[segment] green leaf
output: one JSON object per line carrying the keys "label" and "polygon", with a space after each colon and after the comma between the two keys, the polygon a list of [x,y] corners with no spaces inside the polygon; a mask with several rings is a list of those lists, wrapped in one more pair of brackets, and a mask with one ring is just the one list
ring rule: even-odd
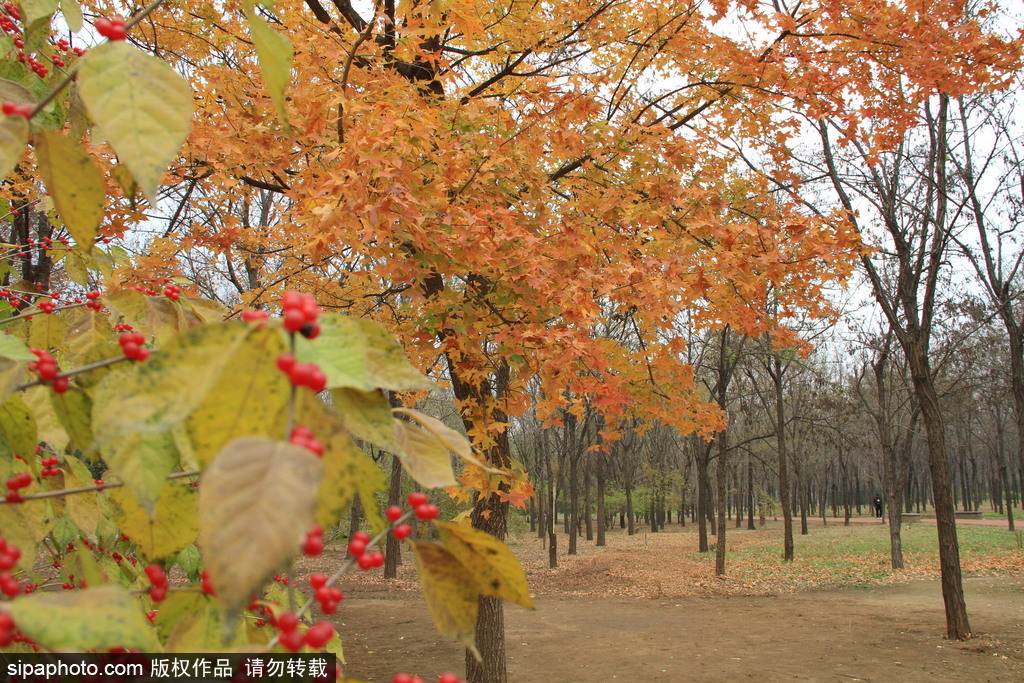
{"label": "green leaf", "polygon": [[0,178],[5,177],[21,158],[25,150],[29,129],[28,121],[24,117],[18,116],[5,116],[0,121]]}
{"label": "green leaf", "polygon": [[275,358],[287,349],[280,328],[268,327],[264,329],[256,329],[227,361],[216,382],[188,419],[187,425],[193,448],[193,454],[200,467],[205,467],[226,444],[239,437],[247,435],[270,436],[284,436],[285,416],[292,387],[286,376],[275,367]]}
{"label": "green leaf", "polygon": [[[98,493],[84,493],[66,496],[67,511],[72,521],[84,537],[94,539],[100,515],[99,505],[97,499]],[[66,460],[72,471],[64,474],[65,487],[70,488],[77,488],[94,484],[92,479],[84,465],[74,457],[68,456]],[[81,478],[84,473],[85,478]]]}
{"label": "green leaf", "polygon": [[11,606],[11,611],[18,629],[28,637],[49,650],[81,651],[95,649],[105,651],[115,647],[136,648],[146,652],[160,652],[161,647],[137,600],[127,591],[117,586],[107,585],[74,591],[38,592],[14,601]]}
{"label": "green leaf", "polygon": [[384,327],[372,321],[347,317],[335,314],[323,314],[318,319],[322,332],[316,340],[308,342],[302,339],[295,353],[301,362],[316,362],[327,376],[329,388],[349,387],[368,392],[379,388],[397,391],[426,388],[434,385],[409,363],[401,347]]}
{"label": "green leaf", "polygon": [[126,434],[103,443],[101,450],[104,461],[121,480],[149,515],[153,514],[162,491],[168,486],[166,478],[178,465],[179,457],[173,438],[169,432],[148,433],[139,431]]}
{"label": "green leaf", "polygon": [[430,433],[415,424],[402,421],[395,421],[396,438],[401,448],[396,453],[409,475],[422,486],[428,488],[439,488],[453,486],[456,482],[452,468],[448,449]]}
{"label": "green leaf", "polygon": [[516,603],[530,609],[534,608],[529,592],[524,571],[519,561],[506,545],[490,534],[452,522],[434,522],[440,533],[443,545],[468,571],[475,581],[480,594]]}
{"label": "green leaf", "polygon": [[20,340],[10,335],[0,334],[0,358],[10,359],[16,361],[31,361],[36,360],[36,356],[28,351],[28,347]]}
{"label": "green leaf", "polygon": [[247,437],[234,441],[223,449],[201,476],[199,492],[200,545],[210,577],[225,613],[234,614],[241,610],[274,572],[297,555],[305,535],[313,525],[317,488],[323,472],[323,465],[316,456],[304,448],[259,437]]}
{"label": "green leaf", "polygon": [[55,394],[50,387],[36,385],[27,389],[22,394],[25,404],[32,412],[36,422],[38,440],[46,443],[55,450],[62,450],[69,444],[69,437],[55,408],[52,399]]}
{"label": "green leaf", "polygon": [[13,395],[0,408],[0,432],[13,451],[26,456],[32,454],[38,439],[35,419],[20,395]]}
{"label": "green leaf", "polygon": [[190,581],[195,582],[199,580],[201,574],[202,564],[202,558],[198,546],[193,544],[184,548],[177,556],[176,561],[181,567]]}
{"label": "green leaf", "polygon": [[435,543],[410,541],[415,554],[418,573],[423,594],[437,630],[443,635],[457,640],[476,654],[475,633],[478,608],[478,595],[473,578],[465,567],[445,548]]}
{"label": "green leaf", "polygon": [[105,449],[111,440],[140,430],[150,433],[164,432],[183,422],[204,399],[215,385],[232,357],[252,329],[246,325],[219,323],[193,328],[173,339],[144,363],[133,366],[128,373],[110,374],[96,386],[93,398],[93,428],[100,447]]}
{"label": "green leaf", "polygon": [[380,390],[367,392],[349,388],[339,388],[331,391],[331,396],[334,407],[347,429],[357,438],[373,444],[389,452],[394,453],[401,449],[395,435],[395,422],[388,400]]}
{"label": "green leaf", "polygon": [[287,126],[288,120],[284,92],[289,84],[294,53],[289,39],[284,35],[275,31],[251,8],[246,8],[245,14],[249,22],[250,31],[257,54],[265,86],[282,122]]}
{"label": "green leaf", "polygon": [[67,325],[61,316],[53,314],[46,314],[40,313],[33,316],[30,324],[28,341],[30,346],[42,349],[47,349],[59,347],[66,333]]}
{"label": "green leaf", "polygon": [[65,225],[81,249],[91,249],[104,213],[106,190],[104,182],[90,156],[81,145],[59,133],[41,130],[36,132],[34,140],[39,171]]}
{"label": "green leaf", "polygon": [[71,447],[87,454],[92,447],[93,441],[91,426],[91,415],[92,403],[87,393],[77,386],[72,385],[65,393],[61,394],[52,391],[48,391],[55,413],[69,438]]}
{"label": "green leaf", "polygon": [[165,62],[138,49],[124,41],[110,41],[94,47],[82,58],[78,78],[80,96],[103,138],[110,144],[120,159],[130,170],[151,203],[156,204],[156,189],[167,166],[175,157],[188,134],[194,107],[192,90],[188,83]]}
{"label": "green leaf", "polygon": [[130,492],[122,488],[111,490],[111,497],[121,510],[118,521],[121,529],[136,544],[143,555],[150,560],[161,560],[177,555],[182,549],[195,543],[198,533],[198,522],[196,510],[196,496],[191,487],[180,482],[168,482],[160,496],[154,515],[149,515]]}

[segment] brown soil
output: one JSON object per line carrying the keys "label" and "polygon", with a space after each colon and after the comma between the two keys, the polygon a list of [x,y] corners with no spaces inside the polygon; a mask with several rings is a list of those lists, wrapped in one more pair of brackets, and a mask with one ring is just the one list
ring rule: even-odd
{"label": "brown soil", "polygon": [[[736,584],[734,578],[720,582],[712,576],[713,557],[694,555],[695,538],[690,529],[654,535],[611,536],[605,549],[582,541],[577,557],[561,556],[558,570],[547,569],[546,553],[533,537],[511,544],[526,568],[537,609],[533,613],[511,604],[506,611],[509,682],[573,683],[580,681],[730,681],[734,680],[895,681],[1024,681],[1024,575],[969,577],[964,581],[974,638],[964,642],[946,641],[939,582],[928,580],[865,588],[783,592]],[[335,620],[345,644],[348,677],[387,683],[400,670],[432,680],[445,671],[464,672],[463,649],[437,635],[414,581],[414,562],[407,561],[395,583],[362,574],[345,581],[346,598]],[[329,552],[307,571],[336,566],[341,555]],[[765,532],[735,533],[733,542],[741,544]]]}

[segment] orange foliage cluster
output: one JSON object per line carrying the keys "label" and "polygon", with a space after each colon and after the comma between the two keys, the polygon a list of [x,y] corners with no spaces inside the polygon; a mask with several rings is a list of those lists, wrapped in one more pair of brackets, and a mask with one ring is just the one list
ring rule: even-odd
{"label": "orange foliage cluster", "polygon": [[466,384],[484,387],[508,364],[511,383],[497,402],[461,406],[479,446],[488,446],[505,426],[490,417],[496,408],[513,415],[527,408],[526,382],[541,377],[539,414],[550,417],[573,396],[584,396],[610,420],[642,403],[644,415],[685,430],[716,430],[722,418],[699,394],[684,359],[680,315],[700,326],[731,325],[744,334],[772,333],[779,344],[795,344],[784,323],[798,310],[827,313],[823,289],[848,278],[862,245],[841,213],[820,215],[806,208],[789,158],[802,122],[833,116],[850,133],[871,129],[873,144],[882,149],[913,121],[919,102],[941,90],[954,94],[998,86],[1019,63],[1020,45],[988,34],[957,0],[927,0],[910,12],[902,1],[812,0],[790,15],[753,0],[699,4],[671,0],[619,3],[589,1],[398,3],[393,25],[380,5],[364,30],[332,12],[320,22],[306,1],[282,0],[261,14],[296,48],[282,122],[264,87],[242,9],[238,2],[169,5],[138,26],[137,37],[192,74],[200,109],[182,161],[167,180],[197,187],[189,199],[202,215],[151,246],[140,275],[157,275],[179,250],[200,249],[244,264],[253,285],[240,294],[243,306],[276,300],[284,285],[313,292],[325,308],[378,317],[398,333],[421,366],[437,370],[443,352]]}

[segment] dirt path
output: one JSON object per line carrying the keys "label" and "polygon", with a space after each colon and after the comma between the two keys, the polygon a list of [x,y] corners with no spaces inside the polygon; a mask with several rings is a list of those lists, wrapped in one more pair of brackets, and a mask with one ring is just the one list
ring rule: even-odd
{"label": "dirt path", "polygon": [[[908,681],[1024,681],[1024,580],[1020,579],[967,579],[966,592],[973,627],[981,636],[961,644],[944,640],[939,583],[922,582],[870,591],[856,590],[828,591],[776,597],[679,598],[670,601],[635,598],[540,596],[535,613],[509,606],[506,615],[510,681],[521,683],[572,683],[586,681],[720,681],[727,680]],[[448,671],[463,672],[462,649],[436,636],[418,592],[389,592],[378,586],[364,586],[347,597],[341,631],[346,634],[347,675],[371,681],[387,681],[402,669],[429,677]]]}
{"label": "dirt path", "polygon": [[[542,548],[532,539],[513,545],[527,571],[537,608],[534,613],[512,605],[505,610],[510,683],[539,683],[769,680],[872,681],[1024,681],[1024,572],[1016,571],[1012,576],[968,578],[965,583],[969,614],[977,637],[964,643],[945,641],[940,584],[931,580],[867,589],[822,590],[777,594],[763,590],[734,595],[713,577],[713,563],[686,550],[695,540],[686,532],[653,536],[615,537],[605,549],[582,544],[580,556],[561,559],[559,569],[548,570]],[[464,672],[462,648],[436,635],[413,576],[412,562],[407,562],[397,583],[363,575],[345,586],[346,598],[336,620],[345,643],[349,677],[385,683],[399,670],[430,678],[446,671]],[[757,541],[759,533],[735,534],[735,545]],[[725,588],[727,594],[707,595]]]}

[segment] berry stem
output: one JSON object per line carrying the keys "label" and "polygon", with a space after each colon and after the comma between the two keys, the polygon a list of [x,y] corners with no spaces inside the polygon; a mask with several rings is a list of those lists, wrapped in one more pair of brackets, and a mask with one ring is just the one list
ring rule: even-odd
{"label": "berry stem", "polygon": [[[47,491],[35,494],[31,494],[22,496],[23,501],[60,497],[69,495],[89,492],[120,487],[125,485],[121,482],[111,482],[98,485],[94,485],[65,489]],[[168,480],[199,476],[200,471],[196,471],[180,472],[171,474],[166,477]],[[9,504],[2,498],[0,498],[0,505]]]}
{"label": "berry stem", "polygon": [[[373,548],[397,526],[410,519],[414,514],[414,510],[410,510],[394,521],[386,528],[371,539],[366,546],[367,551]],[[332,586],[355,564],[355,560],[349,556],[328,579],[325,585]],[[292,610],[296,617],[300,618],[311,608],[316,599],[310,596],[297,611]],[[264,651],[268,652],[279,642],[279,634],[276,634],[267,645]],[[289,594],[291,597],[291,588],[295,585],[295,580],[289,580]]]}
{"label": "berry stem", "polygon": [[[0,320],[0,326],[14,321],[31,317],[38,315],[44,315],[43,311],[37,308],[33,308],[16,315]],[[86,302],[81,302],[79,303],[73,303],[59,306],[50,313],[56,313],[60,311],[86,306]],[[35,295],[39,296],[43,295]]]}
{"label": "berry stem", "polygon": [[[129,360],[127,356],[121,356],[101,360],[59,373],[54,379],[62,377],[69,377],[112,365]],[[46,384],[51,384],[52,380],[46,381],[38,379],[15,386],[14,391],[20,391],[34,386]]]}

